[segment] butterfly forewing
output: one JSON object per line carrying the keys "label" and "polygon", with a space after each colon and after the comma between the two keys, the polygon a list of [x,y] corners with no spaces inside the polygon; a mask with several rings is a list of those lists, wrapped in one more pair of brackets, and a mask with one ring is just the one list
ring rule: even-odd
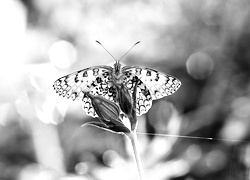
{"label": "butterfly forewing", "polygon": [[113,100],[111,99],[113,98],[109,91],[110,86],[109,84],[112,68],[113,67],[107,66],[97,66],[85,69],[84,69],[71,74],[67,75],[56,80],[53,86],[57,93],[58,93],[64,97],[70,98],[73,100],[78,99],[82,101],[83,102],[82,106],[87,115],[89,115],[93,117],[97,117],[97,116],[92,106],[91,101],[87,96],[85,96],[84,92],[89,92],[94,95],[102,95],[109,99]]}
{"label": "butterfly forewing", "polygon": [[152,98],[152,100],[160,99],[161,98],[172,94],[176,91],[178,90],[181,85],[181,82],[176,78],[170,75],[162,73],[153,69],[141,67],[134,67],[126,66],[122,68],[122,71],[125,76],[137,76],[145,85],[149,91]]}

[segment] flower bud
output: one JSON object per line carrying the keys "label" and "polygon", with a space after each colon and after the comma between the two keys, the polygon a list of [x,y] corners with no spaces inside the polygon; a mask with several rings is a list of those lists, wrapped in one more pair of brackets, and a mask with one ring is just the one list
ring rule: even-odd
{"label": "flower bud", "polygon": [[119,105],[121,109],[125,114],[129,116],[130,114],[131,116],[133,106],[132,99],[127,87],[124,86],[124,84],[121,84],[121,87],[116,88],[118,89],[118,97],[117,95]]}
{"label": "flower bud", "polygon": [[101,122],[89,122],[84,124],[83,126],[88,125],[94,126],[109,131],[116,133],[130,133],[130,129],[124,125],[121,119],[120,118],[120,114],[121,112],[119,106],[115,103],[103,97],[99,96],[95,96],[88,93],[85,93],[91,100],[92,105],[95,111],[99,117]]}
{"label": "flower bud", "polygon": [[91,99],[92,105],[95,111],[99,117],[103,120],[108,122],[113,121],[117,121],[119,120],[120,110],[118,105],[117,105],[113,102],[103,97],[99,96],[95,96],[88,93],[86,95]]}

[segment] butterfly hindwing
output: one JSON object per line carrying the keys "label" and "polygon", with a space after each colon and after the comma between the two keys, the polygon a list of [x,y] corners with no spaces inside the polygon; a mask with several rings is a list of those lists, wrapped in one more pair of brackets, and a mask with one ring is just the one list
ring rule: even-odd
{"label": "butterfly hindwing", "polygon": [[122,68],[123,75],[124,73],[126,77],[127,75],[133,76],[137,76],[145,85],[149,91],[153,100],[159,99],[165,96],[171,95],[172,94],[176,91],[178,90],[181,85],[181,82],[176,78],[170,75],[162,73],[153,69],[142,67],[134,67],[126,66]]}
{"label": "butterfly hindwing", "polygon": [[136,84],[137,81],[136,94],[136,112],[137,116],[141,116],[143,114],[147,113],[150,108],[151,108],[152,104],[152,98],[149,91],[145,85],[138,77],[133,74],[125,74],[125,77],[124,82],[127,88],[128,88],[131,95],[132,96],[134,89],[134,87]]}
{"label": "butterfly hindwing", "polygon": [[93,117],[97,117],[93,107],[92,108],[91,100],[86,96],[85,96],[84,92],[89,92],[94,95],[105,95],[109,100],[109,96],[112,100],[112,95],[110,95],[109,90],[109,86],[108,84],[110,79],[112,67],[108,66],[94,66],[96,67],[87,68],[62,77],[55,81],[54,85],[53,86],[57,93],[58,93],[64,97],[70,98],[73,100],[78,99],[82,101],[82,104],[83,108],[87,115],[89,115]]}
{"label": "butterfly hindwing", "polygon": [[98,116],[95,111],[92,105],[91,100],[90,98],[85,95],[84,96],[82,100],[82,108],[88,116],[97,117],[98,117]]}

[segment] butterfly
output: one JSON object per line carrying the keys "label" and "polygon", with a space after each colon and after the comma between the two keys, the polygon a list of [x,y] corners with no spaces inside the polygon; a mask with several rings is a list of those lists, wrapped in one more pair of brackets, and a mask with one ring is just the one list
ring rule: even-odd
{"label": "butterfly", "polygon": [[[101,96],[113,102],[117,103],[117,93],[118,89],[115,86],[123,84],[127,88],[129,93],[132,95],[136,84],[136,111],[137,117],[148,112],[152,105],[152,101],[158,99],[171,95],[179,89],[182,83],[175,77],[150,68],[137,66],[121,66],[120,62],[114,58],[116,61],[113,67],[109,66],[97,66],[91,67],[77,71],[67,75],[60,78],[55,81],[53,86],[57,93],[62,96],[69,98],[73,100],[78,100],[82,101],[82,106],[87,115],[94,117],[98,117],[92,105],[91,100],[87,95],[87,92],[95,96]],[[126,55],[130,51],[127,51]]]}

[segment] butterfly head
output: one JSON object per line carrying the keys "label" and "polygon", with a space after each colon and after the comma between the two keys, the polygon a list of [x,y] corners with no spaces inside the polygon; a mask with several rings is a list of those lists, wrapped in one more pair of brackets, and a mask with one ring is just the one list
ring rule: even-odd
{"label": "butterfly head", "polygon": [[114,72],[117,77],[121,72],[120,73],[121,69],[121,65],[119,61],[117,59],[114,65]]}

